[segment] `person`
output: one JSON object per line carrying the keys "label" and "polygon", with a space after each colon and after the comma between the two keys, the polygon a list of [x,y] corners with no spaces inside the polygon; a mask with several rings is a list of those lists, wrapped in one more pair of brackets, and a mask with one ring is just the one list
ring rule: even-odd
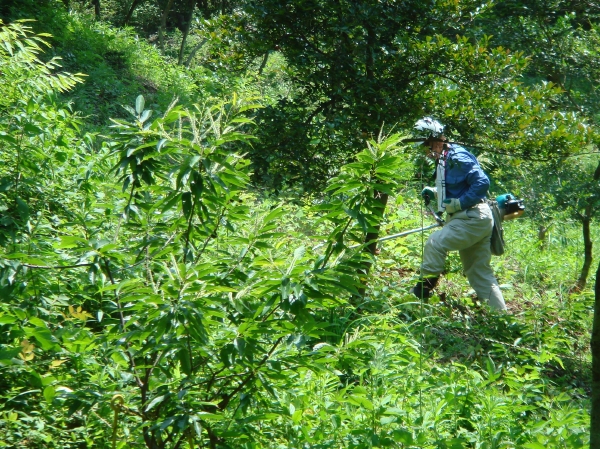
{"label": "person", "polygon": [[436,136],[432,134],[424,142],[426,156],[436,160],[436,187],[426,187],[421,194],[425,200],[437,200],[437,209],[439,213],[446,212],[446,222],[442,228],[432,233],[425,244],[420,278],[411,292],[419,298],[427,298],[436,285],[443,270],[448,252],[458,251],[467,279],[480,300],[485,300],[492,309],[506,310],[504,299],[490,264],[491,260],[490,242],[493,224],[492,212],[486,201],[486,195],[490,184],[489,179],[480,166],[475,156],[459,145],[449,143],[441,133]]}

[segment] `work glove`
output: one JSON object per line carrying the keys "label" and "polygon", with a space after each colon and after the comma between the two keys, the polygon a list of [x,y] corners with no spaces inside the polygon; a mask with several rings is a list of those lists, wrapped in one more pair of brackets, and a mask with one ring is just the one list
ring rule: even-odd
{"label": "work glove", "polygon": [[423,199],[424,199],[426,204],[429,204],[430,201],[435,199],[435,198],[437,194],[437,189],[434,187],[426,187],[422,190],[421,195]]}
{"label": "work glove", "polygon": [[445,206],[445,209],[446,213],[451,214],[461,210],[461,207],[460,200],[456,198],[448,198],[450,199],[445,199],[443,202]]}

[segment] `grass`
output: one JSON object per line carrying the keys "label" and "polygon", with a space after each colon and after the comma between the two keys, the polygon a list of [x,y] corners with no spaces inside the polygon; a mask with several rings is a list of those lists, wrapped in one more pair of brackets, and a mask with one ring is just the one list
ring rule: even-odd
{"label": "grass", "polygon": [[[502,284],[509,309],[507,313],[498,313],[475,301],[456,256],[449,257],[446,273],[434,297],[426,303],[419,303],[408,291],[417,274],[422,239],[418,234],[384,244],[374,267],[367,300],[359,317],[345,308],[330,318],[330,331],[338,337],[312,343],[303,350],[322,358],[323,371],[303,370],[293,375],[292,387],[277,392],[282,408],[282,416],[270,429],[276,429],[269,447],[367,448],[384,447],[421,448],[578,448],[587,446],[589,429],[590,359],[589,345],[593,300],[590,288],[577,293],[572,288],[578,276],[581,239],[577,224],[566,221],[556,235],[551,235],[543,250],[538,240],[536,224],[524,218],[506,225],[508,247],[505,256],[493,258],[494,267]],[[391,233],[420,226],[413,205],[407,204],[394,211],[385,232]],[[308,225],[294,221],[290,226]],[[593,233],[597,241],[599,231],[596,227]],[[304,227],[303,234],[310,234],[310,229]]]}
{"label": "grass", "polygon": [[[577,224],[566,222],[550,236],[544,250],[537,239],[536,225],[525,218],[506,225],[508,251],[504,256],[493,259],[494,268],[503,287],[509,314],[496,314],[475,301],[461,270],[459,258],[448,258],[447,271],[434,297],[427,304],[419,304],[407,291],[415,276],[420,256],[420,239],[417,235],[383,248],[375,279],[371,287],[371,297],[377,301],[381,315],[404,323],[404,333],[417,341],[421,352],[412,370],[424,376],[426,386],[414,390],[412,394],[427,395],[426,407],[421,414],[433,420],[441,408],[452,409],[446,402],[446,392],[459,387],[469,389],[476,398],[471,405],[472,413],[468,420],[474,428],[451,431],[446,424],[446,442],[424,447],[582,447],[586,444],[590,385],[590,363],[589,340],[593,310],[593,296],[590,289],[578,293],[572,289],[579,274],[582,242]],[[433,388],[430,376],[446,378],[438,388]],[[428,442],[440,431],[436,424],[431,424]],[[402,261],[411,261],[412,266],[404,266]],[[513,419],[521,423],[515,428]],[[478,434],[476,442],[469,439]]]}

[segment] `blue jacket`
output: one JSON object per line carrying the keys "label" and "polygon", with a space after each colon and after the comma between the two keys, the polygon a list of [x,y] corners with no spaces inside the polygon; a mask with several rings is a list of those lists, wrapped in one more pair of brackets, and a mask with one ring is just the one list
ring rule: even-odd
{"label": "blue jacket", "polygon": [[485,198],[489,188],[490,183],[489,179],[480,166],[475,156],[459,145],[453,144],[449,144],[444,154],[446,161],[446,171],[445,175],[446,187],[446,198],[458,198],[463,210],[470,208]]}

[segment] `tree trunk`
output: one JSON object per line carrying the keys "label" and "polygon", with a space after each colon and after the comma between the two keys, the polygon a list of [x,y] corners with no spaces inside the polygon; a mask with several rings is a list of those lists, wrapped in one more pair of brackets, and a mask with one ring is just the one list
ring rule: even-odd
{"label": "tree trunk", "polygon": [[[378,211],[377,215],[379,223],[383,220],[383,216],[386,208],[389,194],[376,191],[375,194],[375,198],[380,204],[380,211]],[[367,233],[365,240],[365,242],[379,239],[380,233],[380,225],[378,224],[373,232]],[[367,247],[369,252],[373,255],[376,255],[377,251],[377,242],[374,241]]]}
{"label": "tree trunk", "polygon": [[194,57],[197,51],[201,49],[205,44],[208,40],[208,38],[204,38],[200,43],[196,45],[190,54],[185,65],[185,66],[189,68]]}
{"label": "tree trunk", "polygon": [[146,0],[134,0],[131,5],[123,22],[123,26],[127,26],[136,8]]}
{"label": "tree trunk", "polygon": [[162,14],[161,18],[161,22],[159,28],[159,48],[162,54],[164,52],[164,35],[166,31],[166,26],[168,15],[173,4],[174,0],[169,0]]}
{"label": "tree trunk", "polygon": [[[373,50],[376,44],[376,37],[371,25],[365,21],[364,25],[367,32],[367,41],[365,57],[365,68],[366,78],[370,81],[374,79],[374,72],[373,68],[374,64],[373,54]],[[377,240],[380,234],[380,227],[378,223],[373,232],[366,233],[365,242],[373,241],[367,248],[374,258],[377,253]],[[379,191],[375,191],[374,197],[376,201],[380,203],[379,208],[381,209],[377,213],[378,221],[376,222],[381,223],[384,214],[388,199],[388,194]],[[364,297],[366,289],[366,277],[368,276],[372,263],[370,262],[365,262],[359,272],[360,277],[365,279],[363,287],[359,289],[360,297]]]}
{"label": "tree trunk", "polygon": [[269,57],[270,51],[268,50],[264,55],[260,66],[258,72],[259,76],[262,75],[264,68],[265,68]]}
{"label": "tree trunk", "polygon": [[595,289],[595,296],[593,326],[591,338],[592,372],[591,414],[590,433],[590,449],[600,449],[600,263],[596,272]]}
{"label": "tree trunk", "polygon": [[548,241],[548,232],[551,226],[553,226],[551,222],[548,226],[543,225],[539,225],[538,230],[538,239],[540,242],[540,250],[544,251],[547,247]]}
{"label": "tree trunk", "polygon": [[[584,248],[584,260],[580,275],[577,284],[577,288],[581,289],[585,288],[590,269],[593,261],[593,257],[592,253],[593,245],[591,238],[590,224],[595,212],[593,203],[589,203],[585,208],[583,215],[581,218],[583,230]],[[593,176],[593,181],[596,182],[600,179],[600,162],[599,162]]]}
{"label": "tree trunk", "polygon": [[[372,242],[367,247],[367,249],[374,258],[377,254],[377,240],[380,235],[380,226],[378,224],[372,232],[366,233],[365,242]],[[379,210],[376,214],[378,218],[378,223],[382,221],[389,195],[383,192],[375,191],[375,198],[379,205]],[[368,276],[372,263],[370,262],[364,262],[362,267],[358,271],[360,277],[364,279]],[[359,297],[352,300],[354,305],[364,297],[366,290],[366,279],[363,283],[364,286],[359,289]]]}
{"label": "tree trunk", "polygon": [[100,19],[101,10],[100,9],[100,0],[92,0],[92,3],[94,7],[95,17],[96,21]]}
{"label": "tree trunk", "polygon": [[591,239],[590,222],[591,224],[591,215],[592,211],[591,206],[586,208],[585,214],[582,218],[582,225],[584,245],[584,261],[577,284],[577,288],[581,290],[585,288],[592,263],[593,256],[592,255],[593,243]]}
{"label": "tree trunk", "polygon": [[178,64],[181,65],[183,64],[183,61],[185,44],[191,28],[191,24],[195,7],[195,0],[188,0],[188,15],[184,30],[178,58]]}

